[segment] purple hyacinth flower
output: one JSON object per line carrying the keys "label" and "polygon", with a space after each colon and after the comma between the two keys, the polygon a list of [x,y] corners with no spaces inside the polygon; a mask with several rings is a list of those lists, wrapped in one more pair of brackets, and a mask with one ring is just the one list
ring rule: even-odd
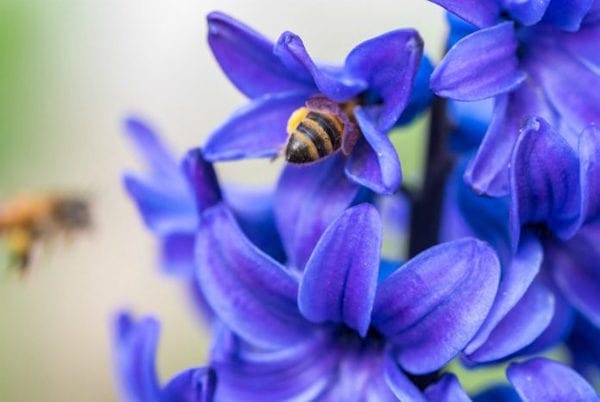
{"label": "purple hyacinth flower", "polygon": [[469,364],[491,362],[503,359],[522,352],[543,335],[546,342],[536,344],[533,350],[537,351],[561,340],[568,329],[570,309],[567,304],[567,313],[564,313],[565,302],[561,292],[555,288],[551,279],[547,280],[549,273],[544,264],[544,246],[536,236],[528,233],[522,236],[519,246],[513,251],[510,241],[508,220],[509,214],[509,203],[507,198],[493,198],[477,195],[463,182],[462,177],[467,161],[463,160],[450,177],[446,193],[444,234],[446,241],[467,235],[474,236],[485,240],[495,248],[502,264],[502,274],[496,299],[484,323],[464,351],[464,361]]}
{"label": "purple hyacinth flower", "polygon": [[494,116],[476,156],[465,173],[465,178],[477,192],[497,196],[509,193],[508,172],[511,153],[522,125],[528,117],[536,116],[544,119],[568,142],[575,143],[578,134],[592,124],[600,122],[600,99],[596,89],[600,84],[600,59],[596,48],[600,35],[599,3],[592,0],[570,1],[557,0],[529,1],[510,1],[490,0],[473,2],[468,0],[432,0],[474,25],[476,30],[458,41],[448,52],[431,76],[431,87],[438,95],[458,100],[471,101],[489,98],[495,98]]}
{"label": "purple hyacinth flower", "polygon": [[232,209],[238,221],[247,236],[267,253],[277,259],[284,259],[284,252],[275,225],[275,216],[273,210],[273,194],[265,191],[235,187],[226,187],[222,194],[213,166],[205,160],[201,150],[197,149],[189,151],[180,163],[160,140],[153,130],[139,120],[129,119],[126,123],[127,134],[147,166],[148,172],[145,176],[128,173],[124,175],[125,188],[137,205],[146,226],[159,238],[161,246],[161,264],[166,272],[178,275],[188,285],[193,299],[204,317],[211,315],[196,279],[195,272],[197,267],[194,252],[195,239],[199,220],[198,215],[207,208],[221,202],[226,202]]}
{"label": "purple hyacinth flower", "polygon": [[208,301],[227,330],[218,338],[212,361],[219,377],[218,400],[259,400],[267,394],[275,400],[363,400],[368,395],[377,400],[426,400],[403,371],[420,374],[437,370],[459,353],[475,334],[486,317],[495,295],[499,277],[499,265],[496,255],[485,243],[472,239],[464,239],[431,248],[380,279],[379,274],[382,223],[374,207],[362,203],[347,210],[327,228],[315,247],[301,273],[280,264],[252,244],[242,233],[231,213],[223,204],[204,211],[198,241],[198,256],[203,269],[197,273]]}
{"label": "purple hyacinth flower", "polygon": [[162,142],[152,129],[137,119],[128,119],[125,124],[126,133],[146,165],[148,172],[145,176],[128,173],[124,175],[124,184],[127,191],[136,203],[146,226],[161,239],[161,264],[167,272],[189,277],[193,277],[194,267],[193,247],[195,240],[195,234],[198,223],[198,208],[203,209],[220,201],[221,193],[214,170],[211,165],[198,159],[193,187],[181,168],[177,158]]}
{"label": "purple hyacinth flower", "polygon": [[572,369],[558,362],[544,358],[533,358],[519,363],[511,363],[507,369],[507,377],[512,385],[513,389],[507,386],[496,386],[485,390],[471,399],[462,388],[456,377],[452,374],[446,374],[424,391],[430,402],[487,402],[491,401],[502,402],[596,402],[600,399],[590,384]]}
{"label": "purple hyacinth flower", "polygon": [[[211,135],[204,147],[205,156],[210,162],[245,158],[274,157],[282,152],[288,137],[286,126],[294,112],[302,107],[336,116],[343,124],[342,144],[339,153],[344,155],[343,164],[327,167],[344,169],[349,179],[378,193],[393,193],[399,188],[401,181],[400,161],[386,134],[398,120],[408,104],[422,56],[423,44],[417,32],[411,29],[393,31],[361,43],[351,51],[341,67],[326,66],[315,63],[307,52],[301,39],[291,32],[284,32],[275,44],[240,22],[222,13],[214,12],[208,16],[208,41],[216,59],[232,83],[251,100],[250,104],[237,112]],[[425,105],[429,95],[419,92],[415,104]],[[425,61],[421,70],[430,71],[430,65]]]}
{"label": "purple hyacinth flower", "polygon": [[120,383],[124,400],[132,402],[209,402],[213,400],[216,382],[215,372],[211,368],[205,367],[185,370],[174,377],[165,385],[161,386],[158,381],[155,366],[157,348],[159,332],[159,324],[154,318],[148,317],[136,321],[128,313],[121,313],[116,318],[114,328],[114,337],[116,356],[117,375]]}

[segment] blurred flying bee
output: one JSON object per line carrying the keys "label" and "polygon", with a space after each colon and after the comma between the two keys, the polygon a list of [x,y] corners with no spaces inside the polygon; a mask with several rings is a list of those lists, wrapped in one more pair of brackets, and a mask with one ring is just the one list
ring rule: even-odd
{"label": "blurred flying bee", "polygon": [[91,226],[91,221],[89,201],[83,197],[73,195],[53,194],[43,194],[39,195],[23,196],[14,198],[0,204],[0,233],[5,239],[12,267],[17,268],[22,274],[26,272],[30,264],[34,247],[40,243],[47,243],[59,235],[69,236]]}

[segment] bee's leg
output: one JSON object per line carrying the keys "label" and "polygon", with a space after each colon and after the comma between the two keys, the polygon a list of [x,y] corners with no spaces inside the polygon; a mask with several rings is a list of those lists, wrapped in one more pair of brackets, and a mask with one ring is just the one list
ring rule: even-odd
{"label": "bee's leg", "polygon": [[29,266],[33,241],[33,237],[31,231],[23,227],[18,227],[7,231],[7,242],[10,259],[10,269],[16,269],[23,274],[26,272]]}

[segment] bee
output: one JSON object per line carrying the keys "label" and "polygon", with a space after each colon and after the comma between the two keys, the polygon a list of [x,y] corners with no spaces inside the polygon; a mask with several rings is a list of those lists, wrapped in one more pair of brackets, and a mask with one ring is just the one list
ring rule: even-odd
{"label": "bee", "polygon": [[14,198],[0,205],[0,236],[5,237],[11,265],[23,273],[27,271],[30,264],[33,250],[38,243],[47,243],[58,235],[68,236],[76,232],[86,229],[91,226],[91,221],[89,201],[83,197],[71,195],[53,194],[39,194],[41,195],[22,196]]}
{"label": "bee", "polygon": [[354,109],[359,103],[355,100],[339,104],[332,101],[322,96],[317,95],[308,99],[305,106],[294,111],[288,121],[287,126],[288,139],[284,149],[285,157],[288,162],[295,164],[304,164],[317,161],[330,155],[340,149],[345,155],[349,155],[361,135],[354,116]]}
{"label": "bee", "polygon": [[340,148],[342,144],[342,136],[344,129],[344,124],[340,118],[334,114],[322,111],[312,110],[306,107],[301,107],[292,114],[288,122],[287,131],[289,136],[285,151],[286,160],[291,163],[302,164],[316,161],[331,154]]}

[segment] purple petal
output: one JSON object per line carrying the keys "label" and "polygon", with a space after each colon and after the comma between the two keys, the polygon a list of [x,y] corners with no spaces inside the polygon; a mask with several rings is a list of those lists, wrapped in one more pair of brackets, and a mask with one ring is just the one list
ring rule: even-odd
{"label": "purple petal", "polygon": [[534,281],[518,303],[498,323],[483,344],[472,353],[468,355],[469,360],[480,363],[485,362],[490,362],[504,358],[518,351],[533,342],[548,326],[552,320],[554,312],[554,295],[540,283]]}
{"label": "purple petal", "polygon": [[[549,100],[554,106],[566,125],[578,134],[591,124],[600,124],[600,92],[596,90],[600,84],[600,76],[597,72],[585,65],[570,54],[553,46],[539,46],[529,55],[528,69],[542,85]],[[541,64],[539,60],[545,60]]]}
{"label": "purple petal", "polygon": [[570,303],[596,325],[600,327],[600,254],[598,250],[598,233],[594,230],[590,230],[589,225],[583,227],[576,237],[563,244],[555,244],[549,252],[549,263],[552,267],[556,283]]}
{"label": "purple petal", "polygon": [[545,358],[534,358],[521,363],[512,363],[507,370],[507,376],[509,380],[513,385],[524,402],[535,402],[542,401],[555,402],[564,401],[577,402],[598,401],[599,399],[594,390],[585,380],[574,371],[562,364]]}
{"label": "purple petal", "polygon": [[361,129],[363,136],[358,142],[347,163],[346,172],[353,181],[366,187],[379,194],[392,194],[398,190],[402,181],[402,175],[400,163],[397,153],[388,137],[374,126],[374,121],[364,108],[355,108],[355,116]]}
{"label": "purple petal", "polygon": [[496,197],[507,195],[509,191],[509,179],[508,168],[513,148],[519,134],[521,127],[528,117],[535,116],[541,117],[552,123],[555,119],[554,112],[544,98],[542,89],[533,80],[527,80],[524,85],[507,96],[498,96],[493,119],[475,157],[469,165],[465,175],[465,180],[479,193]]}
{"label": "purple petal", "polygon": [[450,12],[475,25],[480,28],[492,25],[497,22],[500,15],[500,11],[499,2],[496,0],[429,0],[434,3],[438,4]]}
{"label": "purple petal", "polygon": [[312,76],[318,91],[328,98],[337,102],[341,102],[346,101],[355,96],[367,88],[367,83],[359,77],[347,76],[342,77],[316,65],[307,52],[300,37],[290,32],[284,32],[280,37],[274,49],[274,53],[287,65],[290,70],[301,71],[305,74]]}
{"label": "purple petal", "polygon": [[278,182],[274,203],[277,224],[288,258],[288,265],[298,269],[302,269],[320,237],[329,224],[341,214],[351,203],[358,193],[359,187],[348,180],[343,170],[344,160],[342,154],[338,153],[316,163],[304,166],[287,165],[284,170]]}
{"label": "purple petal", "polygon": [[[509,14],[523,25],[528,26],[538,23],[542,18],[548,7],[550,0],[503,0],[502,2],[506,10]],[[551,2],[553,3],[557,1],[555,0]]]}
{"label": "purple petal", "polygon": [[368,204],[362,204],[348,210],[329,226],[317,244],[307,263],[301,282],[298,297],[298,305],[301,312],[308,320],[318,323],[327,322],[343,322],[349,327],[355,329],[361,336],[365,336],[369,327],[377,282],[380,253],[382,242],[382,223],[376,209]]}
{"label": "purple petal", "polygon": [[214,370],[210,368],[199,368],[197,369],[190,369],[183,372],[174,377],[165,387],[162,393],[161,401],[166,402],[212,402],[214,398],[214,394],[216,385],[216,374]]}
{"label": "purple petal", "polygon": [[462,388],[456,376],[452,374],[444,374],[440,380],[426,388],[425,393],[429,402],[471,402],[471,400]]}
{"label": "purple petal", "polygon": [[197,243],[196,256],[199,264],[198,277],[206,299],[219,318],[238,335],[256,345],[267,348],[287,345],[301,340],[309,334],[310,326],[300,316],[296,305],[298,282],[285,268],[255,247],[242,233],[231,213],[222,203],[203,212]]}
{"label": "purple petal", "polygon": [[480,100],[514,90],[526,80],[526,75],[523,71],[518,69],[517,48],[517,39],[515,35],[513,22],[505,22],[495,26],[477,31],[465,37],[452,47],[434,71],[431,77],[431,89],[440,96],[465,101]]}
{"label": "purple petal", "polygon": [[129,314],[121,313],[116,318],[114,326],[114,338],[116,353],[117,372],[122,390],[128,401],[135,402],[143,401],[154,402],[161,402],[159,386],[155,368],[156,353],[159,333],[159,324],[154,318],[148,317],[136,322]]}
{"label": "purple petal", "polygon": [[205,145],[203,150],[205,158],[210,161],[236,160],[234,159],[272,157],[278,155],[283,149],[288,135],[286,131],[287,122],[293,112],[303,105],[308,95],[304,93],[290,93],[268,94],[256,99],[250,104],[239,110],[227,121],[213,132]]}
{"label": "purple petal", "polygon": [[125,123],[126,134],[132,142],[136,150],[145,163],[151,174],[153,180],[164,182],[169,180],[182,181],[180,177],[179,168],[174,155],[160,139],[156,133],[148,126],[140,120],[133,118],[128,118]]}
{"label": "purple petal", "polygon": [[545,286],[553,292],[555,301],[554,304],[554,315],[550,323],[542,333],[529,345],[517,353],[520,355],[529,355],[539,353],[546,350],[551,347],[555,346],[560,342],[564,341],[571,329],[574,317],[573,310],[567,301],[561,296],[560,292],[551,281],[541,280],[544,275],[545,271],[548,271],[548,267],[544,266],[538,278]]}
{"label": "purple petal", "polygon": [[202,211],[214,205],[221,200],[221,191],[215,171],[212,164],[206,161],[201,149],[193,149],[187,153],[182,163],[182,171],[187,179],[193,195],[195,199],[198,211]]}
{"label": "purple petal", "polygon": [[403,368],[417,374],[430,372],[438,369],[450,360],[461,350],[475,334],[483,322],[491,306],[497,290],[500,270],[498,259],[492,249],[483,242],[468,238],[433,247],[415,257],[391,275],[378,288],[374,305],[372,321],[375,327],[394,344],[399,348],[398,358]]}
{"label": "purple petal", "polygon": [[377,118],[375,126],[382,132],[389,130],[396,122],[409,101],[423,51],[423,41],[415,30],[408,29],[393,31],[361,43],[351,51],[346,60],[345,69],[350,76],[362,78],[369,85],[369,91],[381,98],[383,105]]}
{"label": "purple petal", "polygon": [[408,379],[402,369],[389,353],[384,356],[384,371],[385,379],[390,389],[398,399],[399,401],[416,402],[427,402],[427,399],[412,381]]}
{"label": "purple petal", "polygon": [[578,149],[581,192],[581,207],[579,223],[583,224],[600,216],[600,129],[592,125],[582,133],[579,139]]}
{"label": "purple petal", "polygon": [[185,277],[193,277],[195,269],[195,259],[194,254],[195,236],[195,232],[175,232],[169,234],[162,238],[161,249],[161,265],[167,273],[175,274]]}
{"label": "purple petal", "polygon": [[189,191],[181,191],[181,188],[169,188],[169,182],[165,182],[163,188],[156,184],[150,184],[133,176],[125,175],[123,180],[125,188],[134,201],[136,202],[145,224],[149,229],[159,234],[167,234],[173,232],[190,232],[194,231],[198,221],[196,209],[191,195]]}
{"label": "purple petal", "polygon": [[544,16],[544,21],[549,22],[562,29],[573,32],[579,30],[581,23],[595,0],[552,0]]}
{"label": "purple petal", "polygon": [[340,351],[336,346],[331,344],[328,338],[310,337],[307,340],[276,351],[257,351],[243,344],[236,348],[213,358],[213,363],[218,373],[218,384],[216,396],[216,400],[239,401],[256,401],[261,400],[268,395],[268,400],[291,400],[304,401],[313,400],[325,390],[330,382],[335,379],[336,371],[341,356]]}
{"label": "purple petal", "polygon": [[288,69],[273,52],[274,44],[249,27],[234,19],[220,12],[213,12],[208,15],[208,42],[217,61],[231,82],[243,93],[250,98],[257,98],[269,93],[277,93],[299,91],[315,91],[309,75],[300,75]]}
{"label": "purple petal", "polygon": [[276,225],[274,211],[274,190],[271,188],[258,188],[251,186],[230,185],[226,187],[224,197],[228,206],[230,207],[244,234],[260,249],[278,261],[285,261],[285,254]]}
{"label": "purple petal", "polygon": [[537,238],[531,235],[523,236],[516,254],[503,270],[496,298],[488,316],[476,335],[465,349],[467,355],[472,353],[477,349],[485,342],[496,327],[520,301],[538,273],[543,259],[543,250]]}
{"label": "purple petal", "polygon": [[600,52],[597,51],[597,42],[600,35],[600,24],[595,23],[582,26],[580,30],[576,33],[558,33],[558,40],[561,46],[578,59],[584,64],[596,67],[600,66]]}
{"label": "purple petal", "polygon": [[579,188],[578,161],[574,151],[559,134],[553,131],[549,125],[543,119],[531,118],[525,125],[515,146],[512,157],[510,178],[511,190],[511,200],[510,220],[512,240],[514,245],[518,244],[521,227],[529,223],[546,223],[559,238],[567,238],[572,236],[578,227],[580,201]]}

